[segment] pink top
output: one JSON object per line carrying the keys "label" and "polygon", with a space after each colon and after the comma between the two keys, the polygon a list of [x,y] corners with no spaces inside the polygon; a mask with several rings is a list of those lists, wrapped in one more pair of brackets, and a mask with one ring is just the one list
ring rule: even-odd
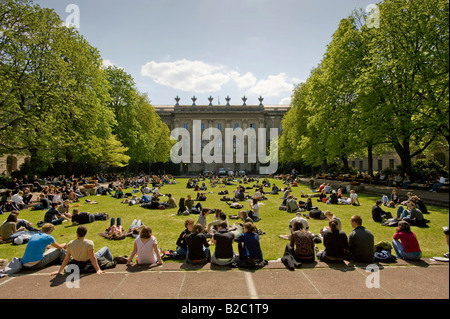
{"label": "pink top", "polygon": [[405,232],[399,232],[395,234],[393,238],[396,240],[400,240],[403,246],[405,253],[408,253],[421,252],[419,244],[415,234],[412,232],[409,233]]}

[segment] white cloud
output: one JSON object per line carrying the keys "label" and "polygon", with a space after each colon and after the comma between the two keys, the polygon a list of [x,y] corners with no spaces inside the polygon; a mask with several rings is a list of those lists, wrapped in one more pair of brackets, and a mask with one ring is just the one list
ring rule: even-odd
{"label": "white cloud", "polygon": [[242,89],[249,88],[253,86],[257,83],[257,79],[256,78],[252,73],[248,72],[245,74],[241,76],[238,72],[234,71],[233,71],[231,75],[231,76],[233,80],[240,89]]}
{"label": "white cloud", "polygon": [[110,66],[114,66],[114,64],[111,60],[107,59],[104,59],[103,62],[103,66],[106,68]]}
{"label": "white cloud", "polygon": [[111,66],[112,67],[116,67],[121,69],[125,69],[122,67],[118,66],[112,61],[108,59],[104,59],[103,62],[103,67],[106,68],[107,68]]}
{"label": "white cloud", "polygon": [[279,104],[280,106],[285,105],[290,105],[291,103],[291,97],[285,97],[287,98],[283,98],[280,102]]}
{"label": "white cloud", "polygon": [[149,62],[141,67],[141,73],[143,76],[152,78],[156,83],[185,91],[189,91],[198,93],[202,93],[219,91],[223,85],[229,82],[231,78],[231,74],[226,70],[224,66],[217,66],[198,61],[191,61],[185,59],[173,62],[164,62],[158,63],[154,61]]}
{"label": "white cloud", "polygon": [[147,63],[141,67],[141,72],[142,76],[150,78],[156,83],[176,89],[188,92],[203,93],[207,93],[220,91],[225,84],[233,83],[241,90],[246,90],[246,94],[250,96],[279,97],[286,96],[293,91],[295,84],[301,81],[296,78],[290,78],[284,73],[269,76],[265,79],[259,80],[250,72],[243,74],[235,70],[231,70],[223,65],[214,65],[199,61],[193,61],[184,59],[172,62],[158,62],[152,61]]}
{"label": "white cloud", "polygon": [[285,73],[281,73],[277,75],[271,75],[266,79],[258,81],[254,86],[250,88],[247,92],[248,95],[261,95],[265,97],[276,97],[284,95],[289,92],[292,92],[294,88],[294,83],[293,79],[289,79]]}

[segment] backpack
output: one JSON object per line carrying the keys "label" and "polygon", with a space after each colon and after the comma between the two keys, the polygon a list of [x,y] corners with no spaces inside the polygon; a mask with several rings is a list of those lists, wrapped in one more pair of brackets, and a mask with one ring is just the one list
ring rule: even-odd
{"label": "backpack", "polygon": [[288,200],[287,203],[287,211],[290,212],[296,212],[299,208],[296,201],[292,199],[293,200]]}
{"label": "backpack", "polygon": [[374,261],[377,262],[391,263],[396,262],[397,258],[398,257],[393,256],[389,251],[383,250],[380,252],[375,252],[374,255]]}

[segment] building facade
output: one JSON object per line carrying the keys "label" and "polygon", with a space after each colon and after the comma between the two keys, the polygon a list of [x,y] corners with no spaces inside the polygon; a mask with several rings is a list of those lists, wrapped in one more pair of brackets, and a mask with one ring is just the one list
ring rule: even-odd
{"label": "building facade", "polygon": [[15,171],[19,170],[21,165],[25,163],[30,161],[30,157],[23,156],[21,155],[12,154],[10,155],[6,155],[0,156],[0,174],[5,175],[9,175]]}
{"label": "building facade", "polygon": [[[228,97],[226,105],[212,105],[211,97],[209,105],[196,105],[196,99],[193,97],[193,105],[178,105],[179,99],[176,99],[177,104],[173,106],[155,106],[156,112],[167,125],[171,131],[177,128],[183,128],[189,131],[192,140],[194,121],[201,121],[201,131],[211,128],[218,129],[224,138],[226,128],[247,130],[248,128],[253,129],[257,132],[261,128],[267,129],[266,140],[267,147],[270,147],[270,129],[274,128],[278,129],[278,134],[282,133],[281,121],[290,107],[288,106],[266,106],[262,104],[263,99],[260,97],[260,105],[246,105],[244,96],[242,105],[230,105]],[[249,161],[248,146],[248,139],[244,139],[244,159],[243,163],[235,162],[226,164],[225,162],[207,164],[203,161],[200,163],[194,163],[192,151],[191,154],[191,160],[187,163],[180,163],[180,172],[187,174],[209,171],[210,172],[219,172],[219,170],[232,171],[246,171],[246,173],[258,173],[260,166],[259,161],[255,162]],[[222,148],[222,153],[225,157],[226,148],[223,142],[219,142],[218,147]],[[202,149],[209,141],[201,139]],[[233,152],[236,152],[236,147],[239,147],[234,140]],[[190,144],[193,145],[193,139]]]}

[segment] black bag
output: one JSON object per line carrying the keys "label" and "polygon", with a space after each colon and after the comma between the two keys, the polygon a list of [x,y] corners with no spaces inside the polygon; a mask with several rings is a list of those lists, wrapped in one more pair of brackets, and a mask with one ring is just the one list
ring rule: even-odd
{"label": "black bag", "polygon": [[398,257],[393,256],[389,251],[383,250],[380,252],[375,252],[374,257],[374,261],[377,262],[391,263],[396,262],[397,258]]}

